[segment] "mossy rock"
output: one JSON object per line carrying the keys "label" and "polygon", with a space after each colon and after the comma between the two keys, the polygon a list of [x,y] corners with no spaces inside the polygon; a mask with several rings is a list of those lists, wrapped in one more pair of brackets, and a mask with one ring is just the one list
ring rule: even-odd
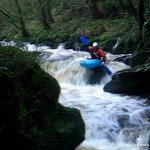
{"label": "mossy rock", "polygon": [[[54,129],[55,129],[53,133],[53,138],[49,138],[45,136],[46,140],[47,138],[49,142],[45,146],[43,150],[49,150],[50,146],[53,150],[73,150],[84,140],[85,130],[85,126],[84,121],[80,118],[82,118],[80,113],[79,110],[78,110],[74,108],[65,107],[60,104],[58,104],[57,110],[58,110],[55,114]],[[44,143],[43,144],[44,146]]]}
{"label": "mossy rock", "polygon": [[[78,138],[77,142],[74,142],[67,145],[69,147],[68,150],[72,149],[79,145],[84,139],[84,124],[81,116],[79,111],[73,109],[69,111],[62,113],[63,106],[59,107],[58,104],[58,99],[60,92],[60,87],[56,79],[55,79],[44,71],[39,65],[36,61],[36,59],[32,53],[26,52],[16,48],[12,47],[0,47],[0,98],[0,145],[7,149],[11,148],[17,150],[50,150],[57,150],[57,146],[63,147],[67,140],[73,141],[74,137]],[[62,119],[69,116],[73,116],[68,120],[64,123],[69,126],[56,126],[57,123],[62,121],[60,120]],[[56,113],[57,114],[61,114],[61,118],[57,117]],[[61,130],[67,131],[60,135]],[[63,139],[64,143],[59,140],[59,138]],[[66,146],[63,150],[67,150]],[[79,123],[79,125],[76,124]]]}

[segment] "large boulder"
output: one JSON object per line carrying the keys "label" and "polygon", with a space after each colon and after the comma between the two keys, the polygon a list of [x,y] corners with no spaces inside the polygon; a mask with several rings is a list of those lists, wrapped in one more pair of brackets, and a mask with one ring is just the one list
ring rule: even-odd
{"label": "large boulder", "polygon": [[130,67],[131,63],[131,57],[133,57],[129,54],[124,54],[124,56],[121,56],[114,59],[113,61],[122,62],[125,64],[129,65]]}
{"label": "large boulder", "polygon": [[98,67],[90,69],[87,70],[87,74],[90,74],[88,81],[89,84],[99,84],[100,83],[102,78],[105,74],[104,69],[103,71],[102,67]]}
{"label": "large boulder", "polygon": [[56,79],[49,75],[44,71],[40,67],[31,53],[24,52],[16,48],[8,47],[0,47],[0,146],[4,149],[27,150],[61,150],[73,150],[84,140],[85,126],[82,118],[80,112],[76,109],[72,108],[68,108],[61,106],[58,102],[60,91],[60,87]]}
{"label": "large boulder", "polygon": [[113,75],[112,80],[105,85],[104,87],[104,91],[107,92],[115,93],[120,94],[137,95],[149,95],[150,93],[150,64],[138,66],[131,69],[127,69],[127,70],[120,71]]}
{"label": "large boulder", "polygon": [[[79,110],[78,110],[74,108],[65,107],[59,104],[57,108],[58,110],[55,115],[55,119],[54,123],[55,127],[55,135],[54,139],[51,140],[54,140],[49,143],[52,145],[48,147],[54,147],[54,150],[74,150],[76,146],[80,144],[79,143],[84,140],[85,128],[84,122],[80,119],[82,118],[80,113]],[[49,150],[48,148],[47,150]]]}

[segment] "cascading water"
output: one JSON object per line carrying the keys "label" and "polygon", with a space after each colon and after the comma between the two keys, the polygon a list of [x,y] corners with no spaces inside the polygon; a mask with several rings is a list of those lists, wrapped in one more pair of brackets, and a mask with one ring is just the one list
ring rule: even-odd
{"label": "cascading water", "polygon": [[[149,148],[150,122],[149,124],[150,112],[150,107],[145,103],[145,99],[140,99],[139,97],[123,95],[107,93],[103,91],[103,87],[107,82],[111,80],[111,76],[106,74],[100,81],[98,84],[89,84],[88,80],[92,77],[93,71],[91,70],[87,70],[79,66],[79,62],[85,58],[89,57],[89,53],[70,50],[65,50],[62,45],[55,49],[51,49],[47,47],[35,47],[33,45],[27,44],[26,47],[30,48],[30,51],[38,50],[43,52],[39,57],[43,63],[41,67],[46,71],[57,79],[61,87],[61,94],[59,100],[59,102],[65,106],[78,108],[80,111],[84,120],[86,127],[86,131],[85,140],[75,150],[148,150]],[[118,62],[111,61],[117,57],[119,57],[107,53],[108,63],[106,64],[113,73],[117,71],[128,68],[125,64]]]}
{"label": "cascading water", "polygon": [[[107,93],[103,91],[104,84],[111,80],[111,76],[106,74],[101,80],[100,84],[89,85],[88,81],[92,74],[92,70],[87,70],[79,66],[79,61],[89,56],[89,54],[85,52],[78,52],[71,50],[67,50],[63,49],[56,50],[42,66],[42,68],[52,75],[57,79],[61,86],[60,104],[61,103],[66,106],[78,108],[81,112],[81,113],[86,125],[86,130],[85,141],[81,145],[76,148],[76,150],[147,150],[149,142],[149,128],[150,126],[149,121],[149,117],[148,113],[150,112],[149,106],[145,105],[145,100],[139,99],[139,97]],[[118,57],[108,54],[108,61],[107,65],[113,73],[120,70],[128,68],[125,64],[117,62],[113,62],[112,59]],[[53,59],[55,58],[60,58],[59,59]]]}

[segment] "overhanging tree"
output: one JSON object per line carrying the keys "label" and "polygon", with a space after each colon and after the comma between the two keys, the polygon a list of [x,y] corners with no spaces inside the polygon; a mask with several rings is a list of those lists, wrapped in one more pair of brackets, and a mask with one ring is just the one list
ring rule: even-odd
{"label": "overhanging tree", "polygon": [[132,2],[132,0],[127,0],[127,2],[129,10],[133,15],[136,21],[138,21],[137,17],[138,18],[137,16],[137,12]]}
{"label": "overhanging tree", "polygon": [[25,19],[24,21],[22,10],[20,4],[18,0],[14,0],[14,1],[17,11],[20,24],[20,28],[23,36],[26,37],[28,37],[30,35],[27,29],[25,23]]}
{"label": "overhanging tree", "polygon": [[14,19],[9,13],[9,11],[8,13],[5,9],[4,11],[4,7],[3,9],[1,5],[0,6],[0,12],[6,20],[17,28],[21,29],[20,28],[20,27],[16,21]]}

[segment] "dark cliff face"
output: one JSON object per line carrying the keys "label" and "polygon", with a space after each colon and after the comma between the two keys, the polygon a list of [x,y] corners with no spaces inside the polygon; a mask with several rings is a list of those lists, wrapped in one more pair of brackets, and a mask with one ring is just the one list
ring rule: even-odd
{"label": "dark cliff face", "polygon": [[[84,139],[85,126],[79,111],[75,109],[66,108],[58,104],[58,100],[60,92],[60,87],[57,81],[51,76],[42,70],[31,53],[24,52],[16,48],[8,47],[0,47],[0,112],[0,145],[5,149],[28,150],[47,150],[49,149],[54,150],[58,150],[62,149],[67,150],[72,150],[81,143]],[[78,139],[75,142],[75,138]]]}

